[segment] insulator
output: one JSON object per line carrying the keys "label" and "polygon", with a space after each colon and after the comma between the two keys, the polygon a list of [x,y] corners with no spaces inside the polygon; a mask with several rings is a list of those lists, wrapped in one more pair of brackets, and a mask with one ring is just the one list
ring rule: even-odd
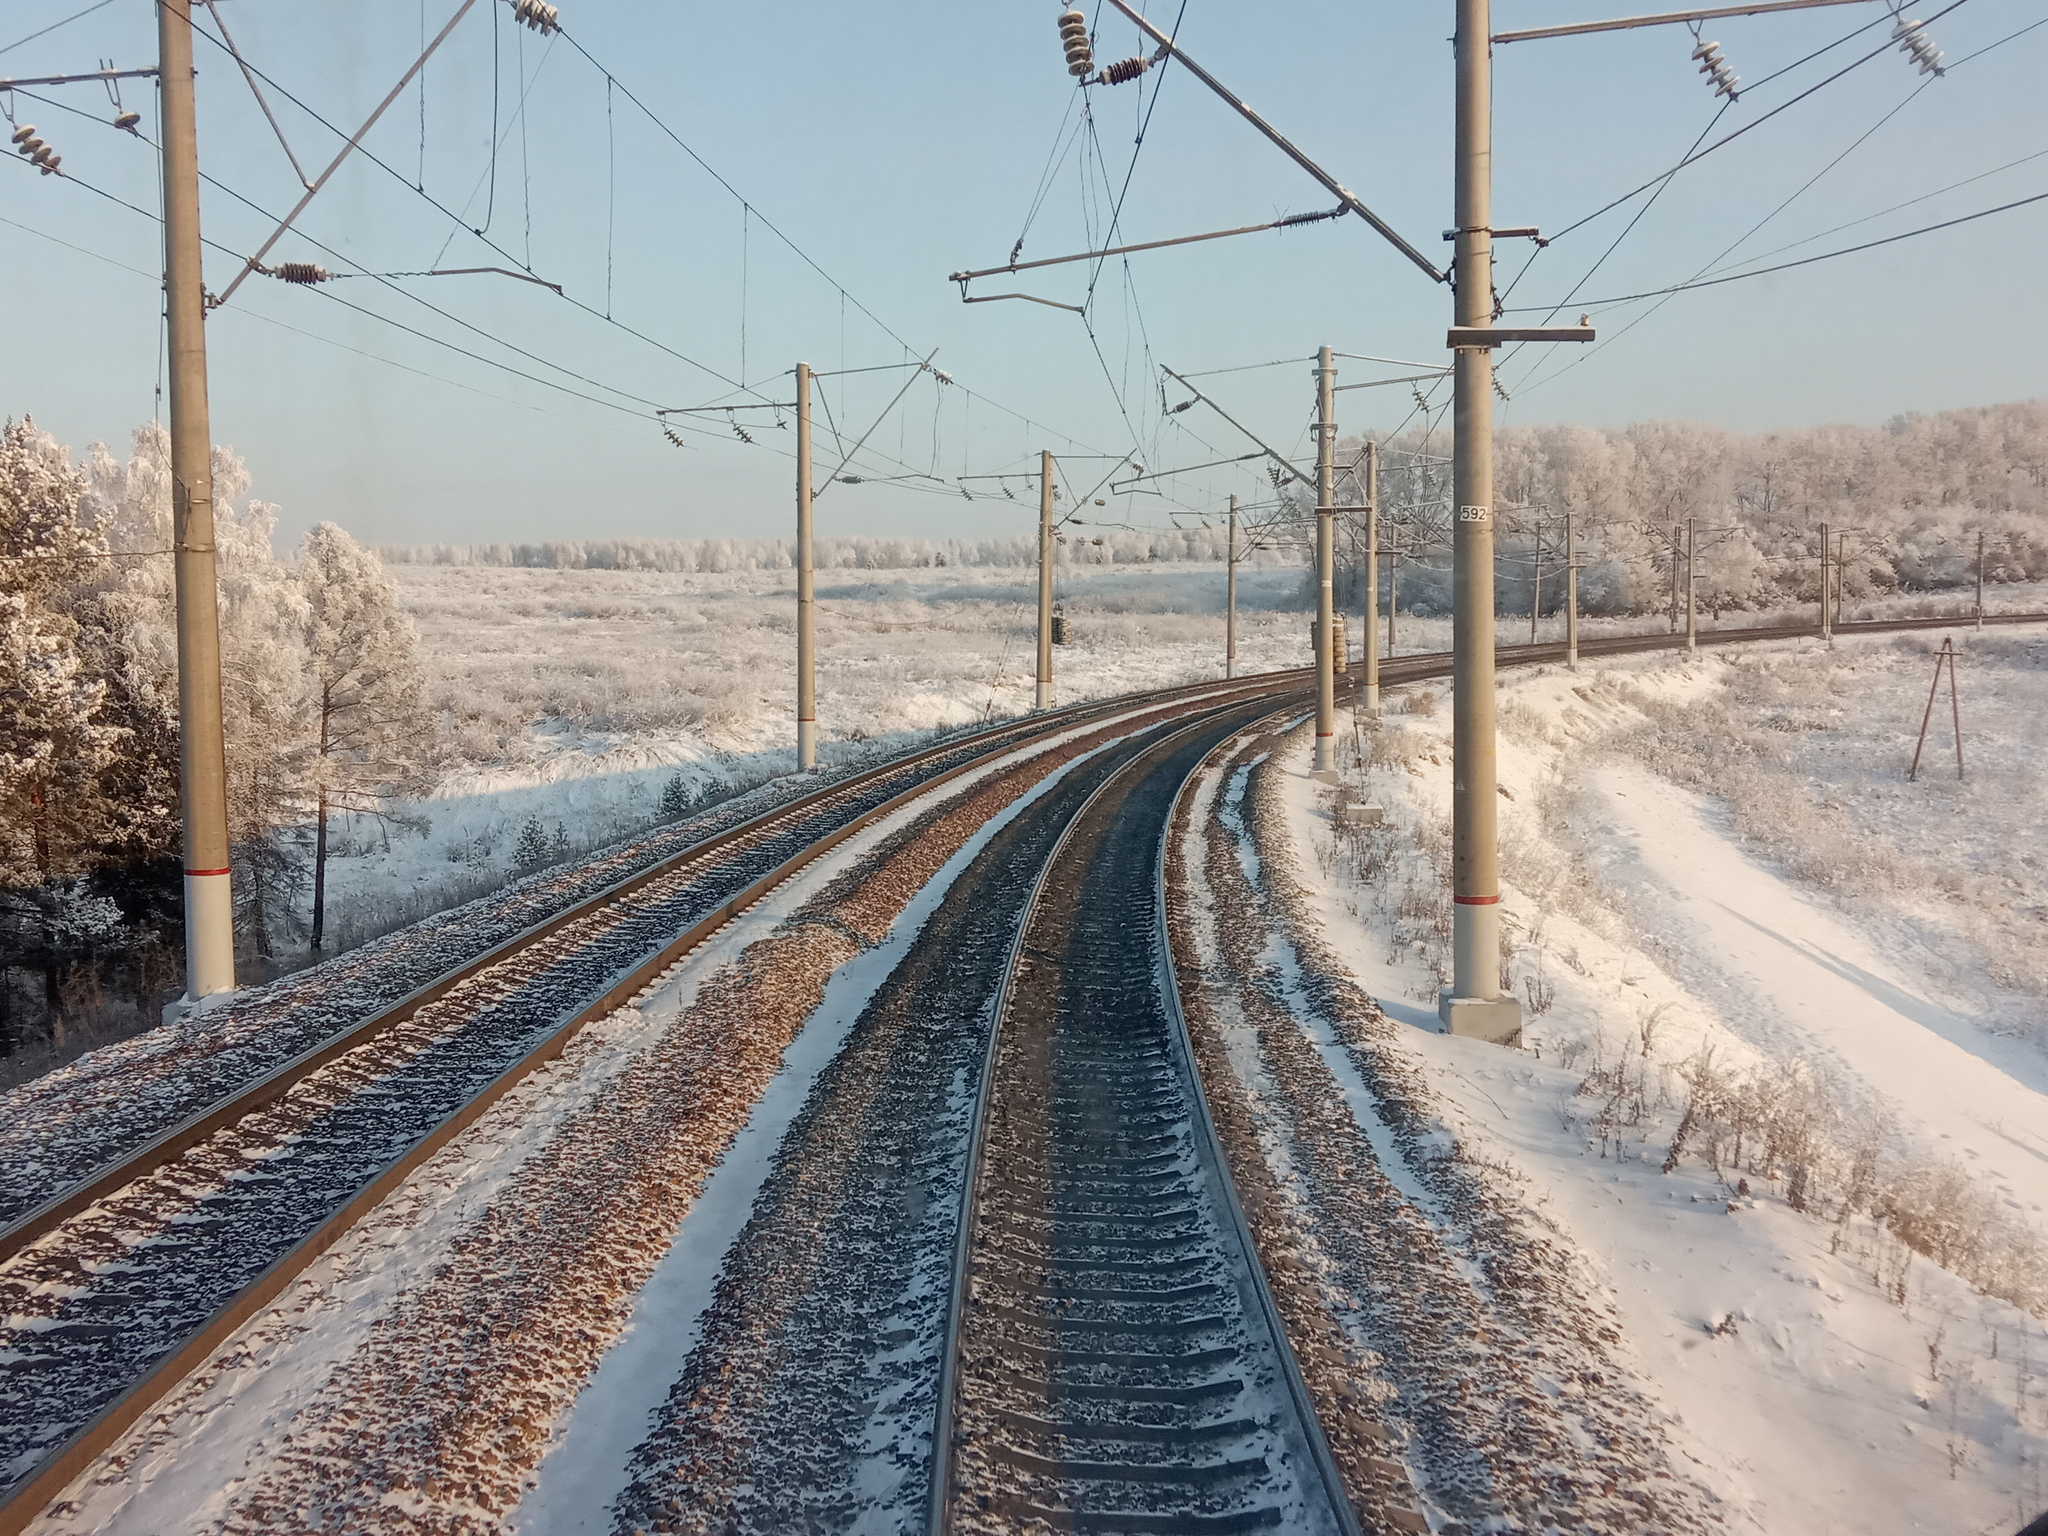
{"label": "insulator", "polygon": [[1943,52],[1934,46],[1924,30],[1925,24],[1918,19],[1901,19],[1895,23],[1892,37],[1921,73],[1945,74],[1940,65]]}
{"label": "insulator", "polygon": [[45,148],[45,142],[37,137],[31,136],[25,139],[17,139],[17,148],[22,155],[32,157]]}
{"label": "insulator", "polygon": [[559,29],[557,8],[540,0],[515,0],[515,18],[537,32],[550,33]]}
{"label": "insulator", "polygon": [[1118,85],[1137,78],[1151,67],[1151,59],[1141,55],[1107,65],[1103,73],[1103,81],[1110,85]]}
{"label": "insulator", "polygon": [[856,475],[841,475],[837,477],[838,483],[854,485],[864,483],[864,477]]}
{"label": "insulator", "polygon": [[11,137],[13,143],[19,145],[34,136],[35,130],[33,124],[22,124],[15,129]]}
{"label": "insulator", "polygon": [[729,418],[729,425],[741,442],[751,445],[754,444],[754,440],[736,420]]}
{"label": "insulator", "polygon": [[114,121],[114,127],[133,132],[141,119],[139,113],[131,109],[120,112]]}
{"label": "insulator", "polygon": [[53,158],[53,153],[46,144],[36,141],[36,147],[30,157],[31,162],[40,166]]}
{"label": "insulator", "polygon": [[1058,23],[1069,73],[1079,79],[1094,72],[1092,45],[1088,35],[1086,16],[1077,9],[1071,9],[1060,14]]}
{"label": "insulator", "polygon": [[686,449],[690,446],[665,422],[662,425],[662,431],[670,443],[680,449]]}
{"label": "insulator", "polygon": [[1737,85],[1739,80],[1719,54],[1717,41],[1698,41],[1690,56],[1698,62],[1699,71],[1713,83],[1716,94],[1725,95],[1732,101],[1737,97]]}
{"label": "insulator", "polygon": [[288,261],[279,264],[270,270],[272,275],[287,283],[310,285],[328,281],[330,275],[323,267],[313,263]]}
{"label": "insulator", "polygon": [[49,154],[46,159],[41,160],[37,165],[43,175],[58,174],[61,162],[61,156],[54,154]]}

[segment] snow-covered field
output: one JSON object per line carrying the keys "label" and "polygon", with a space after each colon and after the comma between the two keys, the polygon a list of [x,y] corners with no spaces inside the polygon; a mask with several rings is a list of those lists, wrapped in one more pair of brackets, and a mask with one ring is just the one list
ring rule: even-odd
{"label": "snow-covered field", "polygon": [[[344,945],[502,884],[528,821],[575,850],[600,846],[649,824],[673,778],[692,796],[759,782],[794,769],[794,586],[790,571],[704,573],[391,565],[390,570],[420,634],[421,656],[442,735],[443,776],[430,799],[398,805],[392,823],[336,817],[341,854],[331,866],[337,929]],[[825,761],[838,764],[908,748],[934,730],[1025,712],[1032,706],[1036,583],[1029,568],[967,567],[819,573],[817,621],[819,713]],[[1063,702],[1222,676],[1224,579],[1220,564],[1164,563],[1062,571],[1058,594],[1072,638],[1055,652],[1055,690]],[[1304,664],[1311,658],[1298,566],[1240,569],[1239,659],[1243,673]]]}
{"label": "snow-covered field", "polygon": [[1338,832],[1294,742],[1288,816],[1326,928],[1361,983],[1405,1022],[1466,1147],[1515,1171],[1531,1208],[1560,1229],[1620,1305],[1636,1367],[1671,1414],[1698,1476],[1753,1528],[1772,1532],[2011,1531],[2048,1506],[2048,1402],[2037,1374],[2048,1353],[2048,1256],[2040,1236],[2048,1188],[2048,977],[2034,887],[2044,792],[2039,723],[2048,697],[2048,641],[2038,630],[1958,632],[1967,778],[1958,784],[1945,721],[1914,784],[1905,782],[1939,633],[1606,663],[1506,677],[1501,694],[1505,905],[1516,953],[1506,967],[1528,1009],[1526,1057],[1438,1035],[1432,1005],[1447,953],[1448,710],[1398,694],[1351,789],[1387,806],[1386,832]]}
{"label": "snow-covered field", "polygon": [[[388,567],[417,630],[440,729],[441,778],[430,799],[398,805],[392,821],[337,816],[330,919],[343,947],[497,887],[512,873],[519,837],[532,822],[563,852],[596,848],[648,826],[673,778],[692,796],[757,783],[793,768],[794,586],[789,570],[699,573],[397,564]],[[1036,588],[1032,570],[1008,565],[820,572],[818,580],[819,710],[826,760],[839,763],[910,746],[931,730],[1024,711],[1031,707]],[[1056,693],[1066,701],[1222,675],[1224,571],[1216,562],[1062,567],[1057,590],[1072,640],[1055,652]],[[1311,657],[1299,566],[1245,565],[1239,572],[1239,670],[1305,665]],[[1396,636],[1401,653],[1447,648],[1449,620],[1401,615]],[[1894,597],[1859,606],[1855,617],[1957,610],[1969,594]],[[1993,588],[1994,611],[2048,605],[2041,584]],[[1811,619],[1811,612],[1725,614],[1728,627]],[[1654,617],[1587,623],[1586,634],[1663,628]],[[1525,619],[1502,617],[1502,643],[1526,639]],[[1562,618],[1545,615],[1541,637],[1562,640]]]}

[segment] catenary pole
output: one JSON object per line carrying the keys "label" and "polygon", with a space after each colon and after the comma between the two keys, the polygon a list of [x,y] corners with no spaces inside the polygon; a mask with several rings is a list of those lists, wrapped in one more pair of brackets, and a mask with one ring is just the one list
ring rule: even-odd
{"label": "catenary pole", "polygon": [[1835,536],[1834,583],[1833,614],[1835,623],[1841,622],[1846,596],[1846,532],[1837,532]]}
{"label": "catenary pole", "polygon": [[[1509,1044],[1520,1041],[1520,1008],[1500,991],[1499,901],[1495,695],[1495,575],[1492,427],[1493,363],[1489,349],[1462,345],[1454,350],[1453,719],[1453,985],[1440,996],[1439,1013],[1449,1031]],[[1457,0],[1455,164],[1455,325],[1477,328],[1492,322],[1490,0]]]}
{"label": "catenary pole", "polygon": [[815,656],[815,628],[811,398],[812,373],[807,363],[796,365],[797,461],[796,507],[797,523],[797,746],[799,770],[808,771],[817,768],[817,740]]}
{"label": "catenary pole", "polygon": [[1820,526],[1820,558],[1819,573],[1820,595],[1820,637],[1831,646],[1832,642],[1831,583],[1830,557],[1831,549],[1829,525],[1824,521]]}
{"label": "catenary pole", "polygon": [[1391,657],[1397,653],[1398,586],[1398,573],[1402,550],[1397,542],[1390,552],[1386,654]]}
{"label": "catenary pole", "polygon": [[1539,517],[1536,523],[1533,545],[1532,592],[1530,617],[1529,644],[1534,645],[1538,639],[1542,570],[1542,523]]}
{"label": "catenary pole", "polygon": [[1680,579],[1680,545],[1681,531],[1679,525],[1675,523],[1671,526],[1669,545],[1669,562],[1670,584],[1668,611],[1668,631],[1675,634],[1678,630]]}
{"label": "catenary pole", "polygon": [[1576,672],[1578,665],[1578,564],[1576,550],[1574,514],[1568,510],[1565,514],[1566,608],[1566,659],[1568,668]]}
{"label": "catenary pole", "polygon": [[1315,661],[1317,680],[1317,699],[1314,767],[1317,772],[1335,771],[1335,614],[1333,572],[1334,564],[1335,476],[1334,370],[1331,347],[1321,346],[1318,359],[1316,558],[1317,592],[1317,616],[1315,632]]}
{"label": "catenary pole", "polygon": [[1981,529],[1977,536],[1975,627],[1981,630],[1984,622],[1985,537]]}
{"label": "catenary pole", "polygon": [[1686,624],[1686,640],[1688,651],[1696,652],[1698,647],[1697,635],[1695,542],[1696,536],[1695,519],[1688,517],[1685,524],[1685,562],[1686,584],[1685,602]]}
{"label": "catenary pole", "polygon": [[1038,561],[1038,591],[1035,707],[1040,710],[1052,708],[1054,700],[1052,661],[1052,621],[1054,542],[1053,514],[1054,508],[1054,458],[1050,450],[1042,450]]}
{"label": "catenary pole", "polygon": [[1236,661],[1237,531],[1238,497],[1233,493],[1229,499],[1228,548],[1226,587],[1226,644],[1225,673],[1226,679],[1234,679],[1236,675]]}
{"label": "catenary pole", "polygon": [[1363,705],[1368,718],[1378,719],[1381,712],[1379,678],[1379,646],[1377,630],[1379,542],[1379,445],[1375,440],[1365,446],[1365,507],[1367,539],[1363,626]]}
{"label": "catenary pole", "polygon": [[163,148],[164,226],[174,553],[178,651],[187,997],[192,1002],[233,990],[235,983],[212,476],[192,34],[190,0],[158,0]]}

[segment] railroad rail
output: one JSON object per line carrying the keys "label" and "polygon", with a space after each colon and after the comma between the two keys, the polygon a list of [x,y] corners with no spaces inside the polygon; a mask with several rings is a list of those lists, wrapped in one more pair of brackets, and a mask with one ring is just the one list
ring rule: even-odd
{"label": "railroad rail", "polygon": [[1197,1080],[1164,948],[1164,830],[1183,781],[1208,754],[1271,710],[1223,710],[1167,736],[1108,778],[1073,819],[1046,864],[1018,934],[997,1017],[971,1159],[935,1445],[931,1529],[960,1535],[1025,1528],[1107,1532],[1284,1530],[1352,1535],[1357,1528],[1257,1262]]}
{"label": "railroad rail", "polygon": [[[968,771],[1038,740],[1113,716],[1216,708],[1301,686],[1300,670],[1091,702],[949,740],[782,804],[656,864],[489,951],[128,1152],[0,1230],[0,1288],[25,1263],[60,1273],[69,1288],[59,1310],[4,1338],[13,1356],[0,1373],[0,1536],[18,1531],[95,1458],[360,1219],[523,1078],[558,1055],[577,1030],[639,996],[694,947],[844,840]],[[1254,1266],[1237,1277],[1236,1317],[1268,1388],[1287,1379],[1289,1363]],[[1297,1474],[1317,1458],[1312,1416],[1259,1455]],[[1589,657],[1681,647],[1682,635],[1590,637],[1580,647]],[[1428,653],[1384,661],[1382,679],[1392,685],[1445,675],[1449,657]],[[1227,1177],[1198,1216],[1224,1251],[1233,1242]],[[1705,645],[1811,634],[1805,626],[1701,633]],[[1968,618],[1843,623],[1843,633],[1954,627]],[[180,1208],[180,1219],[146,1245],[122,1240],[123,1221],[160,1225],[164,1207]],[[1561,645],[1501,647],[1503,665],[1561,660]],[[1184,1113],[1206,1126],[1199,1093],[1183,1072]],[[1189,1153],[1211,1186],[1221,1165],[1212,1150]],[[2043,615],[1996,615],[1991,625],[2038,621]]]}
{"label": "railroad rail", "polygon": [[[697,945],[848,838],[976,768],[1037,741],[1123,714],[1142,716],[1300,684],[1296,672],[1090,702],[948,741],[771,809],[628,879],[506,942],[134,1150],[0,1231],[0,1294],[61,1287],[57,1310],[0,1332],[13,1357],[0,1373],[0,1536],[20,1530],[65,1485],[384,1198],[532,1072],[557,1057],[580,1029],[636,998]],[[181,1212],[162,1240],[136,1244],[123,1230],[160,1228],[165,1208]]]}

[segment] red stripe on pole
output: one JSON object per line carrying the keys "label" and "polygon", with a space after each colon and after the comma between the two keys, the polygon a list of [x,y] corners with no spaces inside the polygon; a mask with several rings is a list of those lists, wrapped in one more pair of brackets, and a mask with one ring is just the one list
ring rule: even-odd
{"label": "red stripe on pole", "polygon": [[1455,895],[1454,900],[1455,904],[1474,905],[1480,905],[1497,904],[1500,900],[1499,895],[1477,896]]}
{"label": "red stripe on pole", "polygon": [[231,871],[227,867],[218,869],[186,869],[182,872],[188,877],[228,876]]}

